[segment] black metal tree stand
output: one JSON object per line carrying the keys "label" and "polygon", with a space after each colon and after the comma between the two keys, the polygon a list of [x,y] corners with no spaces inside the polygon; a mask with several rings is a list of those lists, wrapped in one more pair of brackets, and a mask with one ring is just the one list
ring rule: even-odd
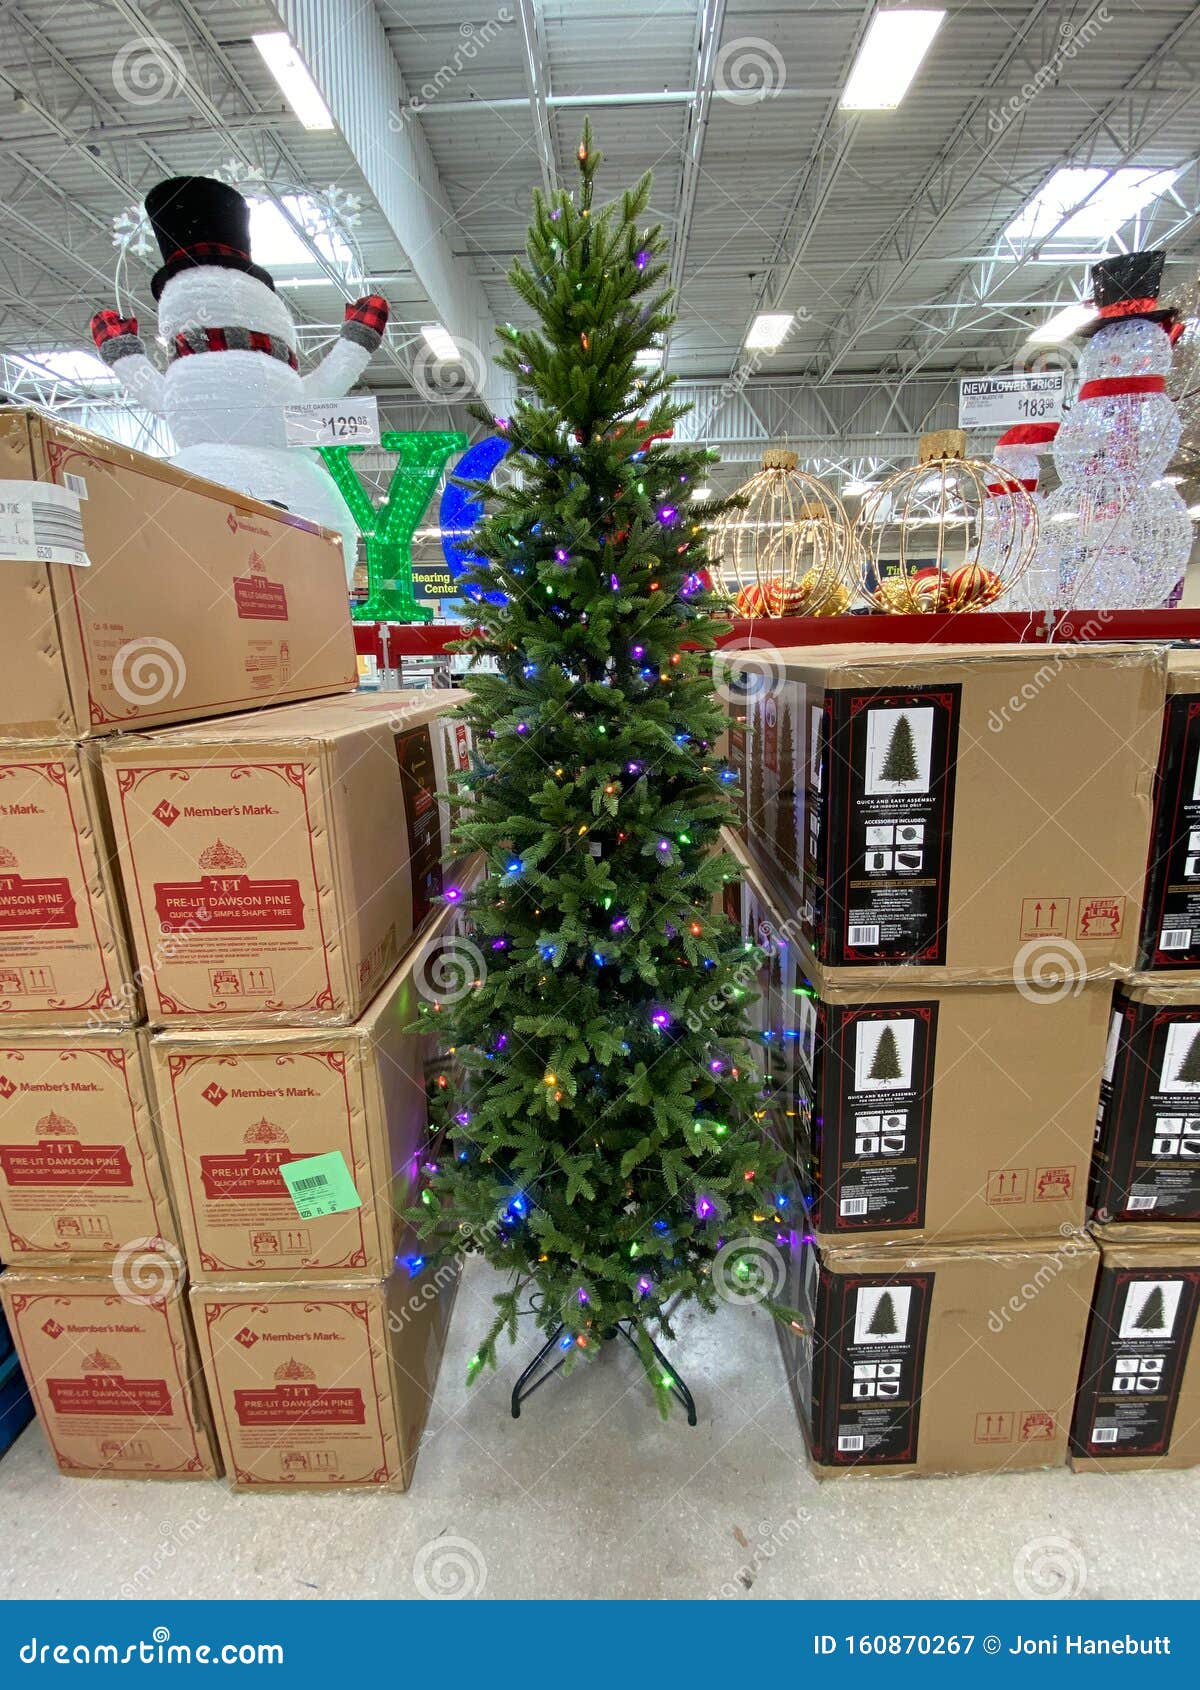
{"label": "black metal tree stand", "polygon": [[[520,1418],[522,1403],[565,1366],[572,1349],[561,1350],[560,1341],[565,1328],[560,1324],[552,1333],[517,1380],[512,1392],[511,1409],[513,1419]],[[697,1411],[691,1392],[657,1345],[647,1334],[651,1349],[671,1382],[670,1391],[686,1410],[687,1422],[690,1427],[697,1426]],[[615,1330],[634,1350],[641,1357],[632,1321],[618,1321]],[[552,1364],[549,1359],[556,1346],[562,1351]]]}

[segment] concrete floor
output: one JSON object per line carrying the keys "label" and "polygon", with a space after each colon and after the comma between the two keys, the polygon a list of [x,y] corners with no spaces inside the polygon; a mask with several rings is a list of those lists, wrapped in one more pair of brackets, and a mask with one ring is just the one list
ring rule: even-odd
{"label": "concrete floor", "polygon": [[33,1425],[0,1464],[0,1597],[147,1598],[409,1598],[439,1593],[515,1598],[843,1598],[1075,1596],[1082,1599],[1199,1595],[1194,1522],[1200,1506],[1200,1472],[1074,1476],[1066,1470],[1016,1476],[819,1485],[810,1477],[770,1318],[758,1310],[727,1308],[711,1320],[680,1320],[682,1367],[698,1398],[700,1426],[658,1420],[632,1352],[621,1346],[567,1380],[549,1383],[515,1423],[508,1414],[507,1392],[532,1346],[532,1332],[505,1369],[465,1391],[464,1363],[490,1316],[490,1274],[475,1264],[460,1293],[435,1409],[412,1489],[407,1495],[234,1496],[224,1486],[66,1480],[52,1465],[39,1429]]}

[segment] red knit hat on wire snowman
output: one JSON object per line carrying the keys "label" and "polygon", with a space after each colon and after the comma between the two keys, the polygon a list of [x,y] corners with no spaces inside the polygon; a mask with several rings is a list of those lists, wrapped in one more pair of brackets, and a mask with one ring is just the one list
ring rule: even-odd
{"label": "red knit hat on wire snowman", "polygon": [[145,211],[164,259],[149,284],[158,308],[158,330],[167,350],[167,370],[162,374],[147,357],[136,319],[109,308],[95,313],[90,328],[100,356],[139,403],[166,419],[178,448],[171,461],[187,471],[279,505],[342,533],[349,575],[358,542],[355,524],[333,481],[313,452],[287,447],[283,406],[305,399],[331,399],[345,395],[365,369],[386,328],[389,307],[380,295],[367,295],[347,305],[341,333],[314,369],[300,375],[296,325],[270,274],[250,257],[250,205],[234,186],[217,178],[181,177],[158,183],[145,197]]}
{"label": "red knit hat on wire snowman", "polygon": [[1073,407],[1060,426],[1053,453],[1062,485],[1045,500],[1041,551],[1034,567],[1057,573],[1058,603],[1065,608],[1154,608],[1174,600],[1192,547],[1191,521],[1181,496],[1163,476],[1180,440],[1180,420],[1164,383],[1171,364],[1175,313],[1157,303],[1165,256],[1161,250],[1124,254],[1096,263],[1092,272],[1097,317],[1080,331],[1089,341],[1080,361],[1080,384]]}

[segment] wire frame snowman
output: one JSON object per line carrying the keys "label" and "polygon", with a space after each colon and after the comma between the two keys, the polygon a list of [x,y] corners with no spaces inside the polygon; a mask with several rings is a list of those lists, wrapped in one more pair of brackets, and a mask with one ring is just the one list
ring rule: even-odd
{"label": "wire frame snowman", "polygon": [[896,472],[865,494],[855,524],[862,592],[877,609],[893,613],[922,613],[986,609],[1013,587],[1029,569],[1037,548],[1039,516],[1034,496],[999,463],[966,457],[966,435],[960,430],[944,430],[921,437],[918,463]]}
{"label": "wire frame snowman", "polygon": [[853,536],[849,518],[838,496],[817,478],[797,468],[797,454],[781,447],[764,451],[761,470],[737,491],[744,504],[723,516],[713,527],[710,550],[714,588],[742,616],[775,618],[793,615],[832,615],[848,609],[852,599]]}
{"label": "wire frame snowman", "polygon": [[1164,305],[1174,308],[1179,326],[1174,344],[1172,362],[1166,377],[1166,393],[1175,403],[1181,427],[1180,438],[1174,461],[1175,467],[1188,478],[1200,474],[1200,274],[1172,289],[1164,298]]}

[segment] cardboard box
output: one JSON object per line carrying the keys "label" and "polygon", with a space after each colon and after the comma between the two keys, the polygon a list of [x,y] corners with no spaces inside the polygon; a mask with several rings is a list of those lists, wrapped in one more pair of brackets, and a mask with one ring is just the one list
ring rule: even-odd
{"label": "cardboard box", "polygon": [[0,743],[0,1029],[30,1026],[131,1026],[140,1020],[142,1009],[121,914],[106,806],[94,747],[65,741]]}
{"label": "cardboard box", "polygon": [[803,934],[823,966],[857,968],[883,982],[897,962],[946,980],[1007,981],[1065,960],[1069,971],[1110,978],[1132,967],[1136,946],[1165,679],[1162,648],[1111,644],[1034,650],[1026,646],[849,646],[716,654],[717,676],[728,693],[742,677],[751,685],[728,747],[746,790],[746,841],[751,856],[802,922]]}
{"label": "cardboard box", "polygon": [[[205,1280],[231,1275],[255,1279],[366,1276],[383,1278],[390,1273],[405,1226],[399,1215],[414,1200],[429,1129],[426,1084],[430,1039],[410,1031],[424,1003],[432,1003],[440,966],[476,969],[480,954],[462,932],[463,912],[446,907],[415,952],[400,965],[361,1017],[346,1029],[307,1032],[275,1027],[168,1032],[155,1037],[151,1046],[163,1137],[188,1260]],[[340,1157],[362,1205],[304,1220],[279,1170],[291,1162],[332,1154]]]}
{"label": "cardboard box", "polygon": [[1191,1467],[1200,1464],[1200,1347],[1194,1343],[1200,1295],[1200,1238],[1195,1229],[1117,1223],[1095,1228],[1101,1261],[1081,1374],[1071,1441],[1072,1465],[1077,1471]]}
{"label": "cardboard box", "polygon": [[824,970],[777,910],[758,876],[748,868],[742,883],[731,883],[727,903],[747,939],[766,951],[750,1015],[764,1039],[773,1109],[785,1126],[774,1133],[793,1160],[815,1227],[832,1238],[938,1238],[1041,1238],[1084,1224],[1096,1105],[1109,1025],[1110,987],[1104,981],[1048,991],[1044,997],[1012,987],[917,984],[896,970],[889,986],[864,985],[855,970]]}
{"label": "cardboard box", "polygon": [[153,1126],[153,1105],[144,1058],[145,1034],[126,1030],[105,1032],[43,1031],[0,1035],[0,1259],[21,1267],[87,1263],[83,1271],[99,1271],[113,1260],[179,1244]]}
{"label": "cardboard box", "polygon": [[1114,992],[1088,1200],[1099,1221],[1154,1221],[1169,1224],[1200,1220],[1200,980],[1143,973],[1118,986]]}
{"label": "cardboard box", "polygon": [[[166,463],[30,410],[0,409],[0,496],[23,504],[36,544],[63,543],[59,557],[76,555],[80,523],[88,567],[62,561],[5,561],[0,571],[0,621],[5,633],[5,661],[0,671],[0,735],[25,738],[81,738],[344,691],[357,681],[340,538],[292,514],[191,476]],[[78,512],[53,508],[38,492],[48,486],[64,490]]]}
{"label": "cardboard box", "polygon": [[194,1285],[191,1295],[221,1447],[234,1490],[370,1488],[404,1491],[411,1482],[421,1435],[428,1417],[458,1281],[457,1266],[447,1266],[423,1282],[398,1273],[383,1281],[349,1280],[343,1283]]}
{"label": "cardboard box", "polygon": [[785,1363],[817,1478],[1027,1471],[1064,1464],[1098,1253],[1088,1234],[1037,1242],[984,1241],[969,1245],[849,1245],[818,1237],[803,1244],[796,1278],[805,1334],[780,1327]]}
{"label": "cardboard box", "polygon": [[169,1025],[278,1021],[307,1025],[344,1024],[353,1019],[389,974],[429,918],[442,887],[442,861],[447,835],[445,740],[437,718],[465,695],[448,691],[353,695],[109,741],[103,761],[125,892],[151,1020]]}
{"label": "cardboard box", "polygon": [[1181,649],[1168,652],[1167,693],[1155,786],[1138,967],[1145,970],[1200,971],[1200,650]]}
{"label": "cardboard box", "polygon": [[119,1294],[110,1276],[9,1271],[0,1276],[0,1293],[41,1424],[61,1471],[69,1476],[193,1479],[217,1477],[221,1471],[212,1434],[206,1395],[181,1281],[170,1284],[168,1294],[151,1298]]}

